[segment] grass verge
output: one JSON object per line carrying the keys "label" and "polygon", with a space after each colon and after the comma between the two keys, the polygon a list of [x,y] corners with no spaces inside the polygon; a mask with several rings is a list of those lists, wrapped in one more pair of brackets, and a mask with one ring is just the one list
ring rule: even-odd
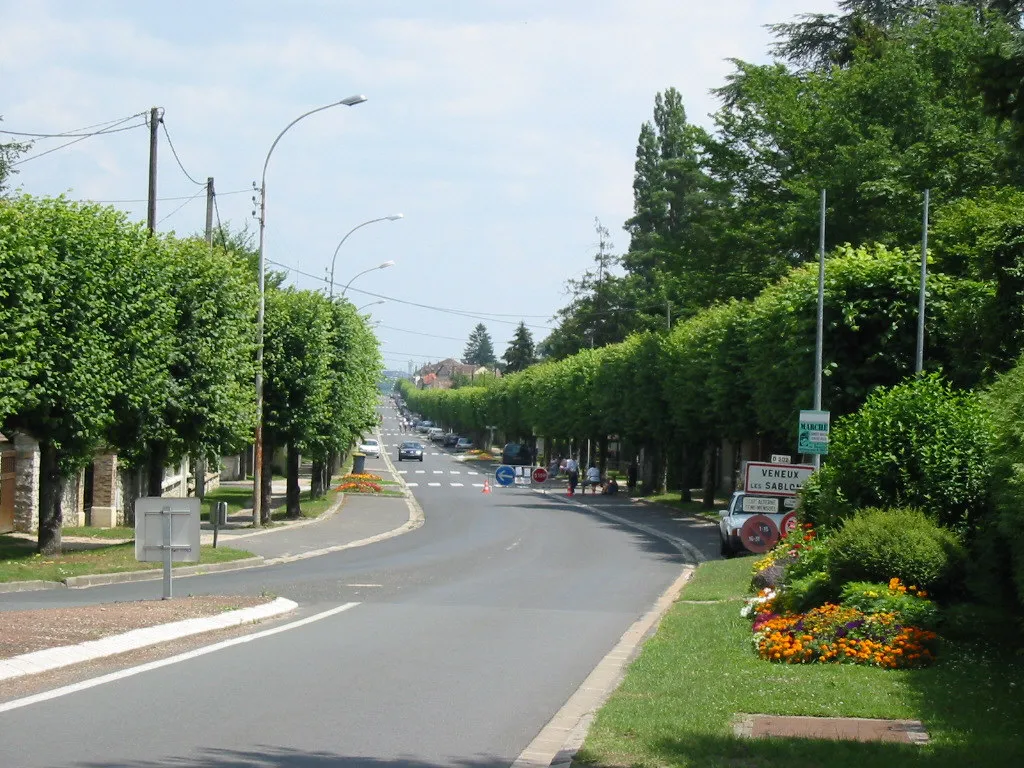
{"label": "grass verge", "polygon": [[[141,563],[136,561],[133,542],[107,545],[85,550],[67,552],[58,556],[37,555],[35,541],[0,534],[0,582],[24,581],[33,580],[59,581],[72,576],[142,570],[162,568],[162,563]],[[252,557],[252,553],[232,548],[201,546],[199,563],[176,563],[174,567],[232,561]]]}
{"label": "grass verge", "polygon": [[[938,663],[930,669],[896,671],[850,665],[782,665],[760,661],[753,653],[749,621],[738,616],[749,579],[750,559],[704,563],[681,595],[682,600],[720,600],[710,604],[676,603],[630,668],[623,683],[602,708],[574,764],[641,768],[669,766],[722,766],[760,768],[818,766],[860,768],[877,765],[925,766],[1002,765],[1024,764],[1024,659],[978,636],[943,644]],[[932,738],[928,746],[790,739],[743,740],[732,735],[731,722],[737,713],[921,719]]]}
{"label": "grass verge", "polygon": [[62,536],[69,537],[76,537],[100,539],[108,539],[129,540],[134,539],[135,531],[134,527],[121,526],[110,528],[102,528],[91,526],[64,526],[62,529]]}

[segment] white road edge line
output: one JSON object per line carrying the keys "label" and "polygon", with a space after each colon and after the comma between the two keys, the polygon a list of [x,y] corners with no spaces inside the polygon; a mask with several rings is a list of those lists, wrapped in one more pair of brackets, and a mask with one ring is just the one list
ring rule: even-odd
{"label": "white road edge line", "polygon": [[0,704],[0,713],[10,711],[123,679],[149,671],[209,654],[214,652],[297,628],[330,617],[362,604],[358,602],[350,602],[309,617],[249,635],[227,640],[174,656],[130,668],[42,693]]}

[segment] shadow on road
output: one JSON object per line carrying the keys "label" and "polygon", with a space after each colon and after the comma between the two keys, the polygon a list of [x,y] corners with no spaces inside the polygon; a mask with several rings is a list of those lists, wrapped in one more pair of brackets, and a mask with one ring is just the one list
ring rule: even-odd
{"label": "shadow on road", "polygon": [[197,754],[174,756],[163,755],[159,759],[136,761],[113,761],[73,763],[74,768],[157,768],[171,766],[205,766],[211,768],[323,768],[327,766],[337,766],[345,768],[507,768],[516,757],[500,757],[484,756],[470,759],[448,758],[441,762],[426,761],[415,758],[379,758],[343,755],[335,752],[318,751],[312,752],[285,747],[259,746],[248,750],[220,749],[206,749]]}

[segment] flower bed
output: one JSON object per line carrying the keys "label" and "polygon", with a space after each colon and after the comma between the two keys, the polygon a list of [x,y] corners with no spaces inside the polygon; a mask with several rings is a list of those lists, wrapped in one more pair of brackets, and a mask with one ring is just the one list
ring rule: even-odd
{"label": "flower bed", "polygon": [[937,609],[924,590],[904,585],[895,577],[886,584],[852,582],[837,588],[827,572],[826,545],[816,537],[812,526],[805,525],[784,538],[773,550],[754,564],[755,576],[782,567],[783,574],[777,587],[762,589],[757,596],[747,599],[740,615],[752,619],[753,643],[757,654],[765,660],[786,663],[854,663],[892,669],[924,667],[934,662],[938,637],[932,630],[937,622]]}
{"label": "flower bed", "polygon": [[349,479],[352,478],[358,478],[359,476],[348,475],[344,478],[342,483],[334,489],[337,491],[348,493],[378,493],[382,492],[383,488],[380,484],[369,480],[361,479]]}

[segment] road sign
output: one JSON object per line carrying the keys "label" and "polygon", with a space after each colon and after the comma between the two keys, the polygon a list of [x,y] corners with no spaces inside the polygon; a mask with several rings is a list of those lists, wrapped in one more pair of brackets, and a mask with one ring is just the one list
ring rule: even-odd
{"label": "road sign", "polygon": [[545,482],[548,478],[548,470],[543,467],[535,467],[532,472],[532,478],[534,482],[541,484]]}
{"label": "road sign", "polygon": [[198,562],[200,555],[200,503],[198,498],[175,498],[148,497],[135,499],[135,557],[140,562],[164,562],[164,599],[172,598],[172,562]]}
{"label": "road sign", "polygon": [[776,497],[745,495],[742,501],[743,513],[777,514],[779,511],[780,498]]}
{"label": "road sign", "polygon": [[515,466],[515,479],[514,481],[516,485],[531,485],[531,475],[532,467],[528,466]]}
{"label": "road sign", "polygon": [[759,462],[746,462],[744,474],[745,478],[744,489],[747,494],[757,494],[779,496],[795,496],[806,480],[815,469],[812,465],[757,463]]}
{"label": "road sign", "polygon": [[792,460],[791,456],[787,455],[775,454],[771,454],[771,463],[776,464],[790,464]]}
{"label": "road sign", "polygon": [[507,465],[500,465],[495,471],[495,480],[497,484],[504,487],[508,487],[514,484],[516,475],[514,467]]}
{"label": "road sign", "polygon": [[781,535],[786,536],[787,535],[797,528],[798,523],[797,522],[796,513],[793,511],[789,511],[782,519],[780,525]]}
{"label": "road sign", "polygon": [[747,550],[758,554],[766,552],[774,546],[779,540],[779,530],[771,519],[763,515],[754,515],[745,521],[741,528],[740,535],[741,542]]}
{"label": "road sign", "polygon": [[827,454],[828,450],[830,419],[830,411],[801,410],[799,419],[798,436],[798,452],[805,454]]}

